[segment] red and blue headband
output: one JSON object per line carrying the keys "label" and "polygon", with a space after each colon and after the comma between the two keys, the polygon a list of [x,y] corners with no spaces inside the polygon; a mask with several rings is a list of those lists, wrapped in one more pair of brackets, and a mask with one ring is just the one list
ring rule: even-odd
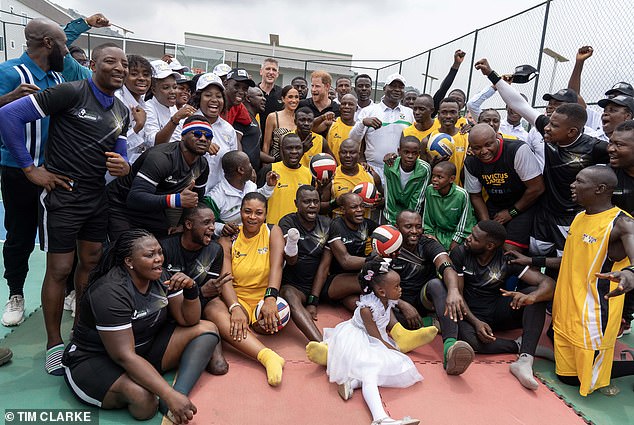
{"label": "red and blue headband", "polygon": [[181,137],[185,135],[191,131],[197,130],[202,131],[209,133],[213,133],[211,125],[207,122],[198,120],[194,120],[187,123],[183,125],[181,133]]}

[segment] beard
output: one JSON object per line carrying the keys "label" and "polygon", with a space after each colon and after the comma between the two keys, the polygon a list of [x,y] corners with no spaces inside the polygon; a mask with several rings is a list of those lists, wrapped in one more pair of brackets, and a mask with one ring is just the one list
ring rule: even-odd
{"label": "beard", "polygon": [[55,44],[49,56],[49,63],[51,70],[58,72],[62,72],[64,69],[64,56],[59,46]]}

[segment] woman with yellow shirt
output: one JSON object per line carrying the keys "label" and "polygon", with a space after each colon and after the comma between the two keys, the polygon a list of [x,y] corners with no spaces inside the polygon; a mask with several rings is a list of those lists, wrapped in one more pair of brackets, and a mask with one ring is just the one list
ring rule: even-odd
{"label": "woman with yellow shirt", "polygon": [[[233,239],[225,236],[219,240],[224,252],[223,273],[230,272],[233,279],[233,285],[223,285],[221,296],[210,301],[210,315],[217,324],[222,338],[235,348],[248,356],[258,360],[266,369],[268,382],[272,387],[281,384],[284,359],[257,339],[252,331],[270,334],[277,332],[279,319],[277,311],[277,297],[281,283],[284,243],[282,232],[278,225],[270,226],[265,223],[266,213],[266,198],[257,192],[252,192],[245,195],[241,205],[241,224],[238,236]],[[264,300],[259,317],[255,317],[255,311],[258,301]]]}

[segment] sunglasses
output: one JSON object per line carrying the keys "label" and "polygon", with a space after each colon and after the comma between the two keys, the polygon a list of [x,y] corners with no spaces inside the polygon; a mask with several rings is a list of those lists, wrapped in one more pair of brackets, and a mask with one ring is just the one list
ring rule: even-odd
{"label": "sunglasses", "polygon": [[200,130],[195,130],[191,132],[196,138],[200,138],[204,136],[205,138],[209,140],[213,138],[213,133],[211,132],[204,132]]}

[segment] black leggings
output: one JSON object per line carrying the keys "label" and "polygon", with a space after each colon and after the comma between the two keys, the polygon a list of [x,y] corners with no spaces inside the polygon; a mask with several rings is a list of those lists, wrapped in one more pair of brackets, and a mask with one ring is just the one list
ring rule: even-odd
{"label": "black leggings", "polygon": [[[544,325],[546,302],[541,302],[526,306],[518,310],[513,310],[510,306],[511,298],[499,296],[487,317],[477,317],[491,326],[492,330],[503,330],[523,328],[521,348],[515,341],[497,337],[495,341],[488,343],[483,343],[478,337],[476,330],[473,325],[465,320],[459,321],[459,339],[468,342],[476,352],[486,354],[511,353],[523,353],[534,355]],[[530,286],[519,290],[524,293],[532,293],[537,287]]]}

